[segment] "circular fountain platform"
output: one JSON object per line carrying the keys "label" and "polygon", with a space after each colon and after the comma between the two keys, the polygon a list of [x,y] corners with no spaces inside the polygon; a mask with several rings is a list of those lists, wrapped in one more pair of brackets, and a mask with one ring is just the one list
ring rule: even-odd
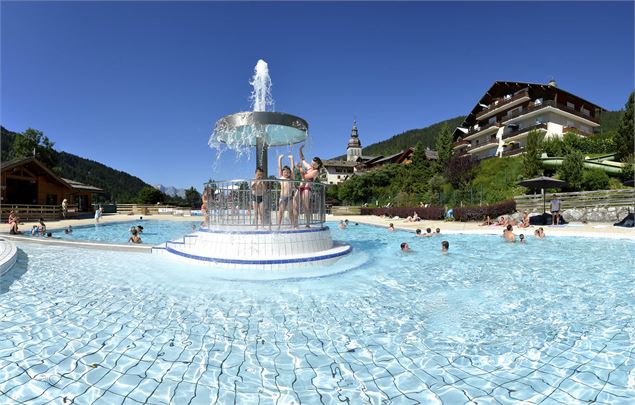
{"label": "circular fountain platform", "polygon": [[204,228],[197,232],[185,236],[181,239],[167,242],[162,246],[154,247],[153,252],[170,255],[179,259],[200,264],[205,264],[227,268],[240,268],[269,270],[273,271],[309,265],[326,265],[332,263],[352,251],[350,245],[333,243],[328,226],[317,228],[273,231],[265,230],[208,229]]}

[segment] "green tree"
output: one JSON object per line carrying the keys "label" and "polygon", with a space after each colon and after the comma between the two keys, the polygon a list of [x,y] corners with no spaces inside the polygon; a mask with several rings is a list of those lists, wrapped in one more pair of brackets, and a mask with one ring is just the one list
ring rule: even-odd
{"label": "green tree", "polygon": [[13,146],[12,157],[17,158],[34,156],[48,167],[52,169],[57,166],[57,153],[53,148],[54,142],[50,141],[48,137],[44,136],[42,131],[40,131],[30,128],[29,128],[22,133],[18,135],[15,140]]}
{"label": "green tree", "polygon": [[542,135],[536,131],[530,131],[527,138],[527,143],[523,157],[523,174],[525,178],[530,178],[535,177],[542,173],[542,164],[540,158],[541,153],[540,144],[542,140]]}
{"label": "green tree", "polygon": [[583,180],[584,162],[584,156],[581,151],[573,150],[564,157],[560,171],[562,179],[566,181],[571,189],[578,190],[581,188]]}
{"label": "green tree", "polygon": [[202,202],[202,198],[200,193],[192,186],[193,187],[191,187],[185,191],[185,199],[188,205],[192,208],[197,208],[201,206]]}
{"label": "green tree", "polygon": [[444,124],[441,129],[436,139],[435,143],[436,151],[438,156],[435,173],[438,174],[443,174],[449,163],[452,156],[453,148],[453,140],[452,133],[447,125],[448,124]]}
{"label": "green tree", "polygon": [[635,146],[634,139],[634,102],[635,104],[634,96],[635,92],[632,92],[630,95],[625,107],[625,112],[620,121],[615,137],[615,141],[617,149],[617,157],[622,161],[627,161],[628,157],[633,155]]}
{"label": "green tree", "polygon": [[584,170],[582,184],[584,190],[592,191],[593,190],[604,190],[609,188],[609,183],[610,179],[606,172],[602,170]]}
{"label": "green tree", "polygon": [[142,188],[139,192],[137,196],[137,202],[141,204],[155,204],[164,200],[165,196],[161,191],[149,186]]}

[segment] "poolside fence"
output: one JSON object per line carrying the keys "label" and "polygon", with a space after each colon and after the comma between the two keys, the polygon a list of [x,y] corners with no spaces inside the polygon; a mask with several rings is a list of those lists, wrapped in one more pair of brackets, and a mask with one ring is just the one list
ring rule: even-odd
{"label": "poolside fence", "polygon": [[[635,189],[631,188],[629,189],[607,190],[602,190],[578,192],[546,193],[545,198],[547,211],[549,210],[551,201],[556,194],[561,203],[561,210],[574,209],[599,208],[618,207],[628,207],[633,208],[635,205]],[[543,198],[541,193],[530,195],[514,196],[518,212],[528,211],[529,212],[542,212],[543,208]]]}
{"label": "poolside fence", "polygon": [[[14,211],[21,221],[36,221],[40,218],[47,220],[63,219],[63,215],[61,205],[50,205],[6,204],[2,204],[0,211],[0,217],[3,221],[8,219],[10,211]],[[79,214],[77,205],[68,205],[66,218],[75,218]]]}

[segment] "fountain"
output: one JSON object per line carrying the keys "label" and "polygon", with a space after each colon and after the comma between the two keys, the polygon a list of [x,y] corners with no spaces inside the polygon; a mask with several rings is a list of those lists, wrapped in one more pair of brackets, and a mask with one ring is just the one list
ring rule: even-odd
{"label": "fountain", "polygon": [[[351,246],[332,242],[329,227],[324,225],[326,217],[325,202],[325,185],[316,182],[308,184],[299,180],[286,179],[268,180],[241,179],[206,183],[203,195],[203,210],[205,218],[199,231],[154,248],[153,252],[169,255],[187,261],[228,268],[267,270],[280,270],[315,264],[328,265],[351,252]],[[306,140],[308,135],[308,124],[304,119],[287,113],[267,111],[267,107],[272,107],[271,84],[267,63],[259,59],[251,83],[253,87],[252,97],[253,111],[236,113],[223,117],[216,122],[213,133],[208,142],[211,147],[220,151],[223,145],[241,155],[256,146],[256,167],[260,167],[267,174],[267,153],[270,146],[289,146]],[[292,194],[285,198],[285,190],[291,190]]]}

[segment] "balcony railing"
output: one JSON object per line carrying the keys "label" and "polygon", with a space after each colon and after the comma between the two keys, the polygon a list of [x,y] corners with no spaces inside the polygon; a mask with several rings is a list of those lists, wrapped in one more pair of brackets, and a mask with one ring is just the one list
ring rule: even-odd
{"label": "balcony railing", "polygon": [[564,128],[563,126],[563,134],[566,133],[571,132],[576,134],[580,136],[589,137],[593,136],[593,134],[581,130],[575,127],[569,127],[565,126]]}
{"label": "balcony railing", "polygon": [[538,104],[530,103],[529,106],[521,111],[516,111],[511,114],[506,115],[502,118],[502,122],[505,122],[515,118],[546,107],[551,107],[559,109],[573,114],[596,123],[600,123],[596,118],[589,115],[585,115],[580,112],[565,105],[556,102],[552,100],[548,100]]}
{"label": "balcony railing", "polygon": [[547,124],[545,123],[540,123],[542,124],[538,124],[531,126],[523,128],[520,128],[516,130],[503,134],[503,140],[506,139],[510,138],[517,135],[534,130],[543,129],[547,129]]}
{"label": "balcony railing", "polygon": [[268,179],[256,180],[252,179],[215,182],[210,182],[205,185],[203,210],[205,217],[205,223],[210,228],[263,229],[267,230],[292,229],[302,227],[322,227],[326,219],[325,194],[325,185],[321,183],[278,179],[274,180]]}
{"label": "balcony railing", "polygon": [[485,109],[477,114],[476,115],[477,121],[481,117],[487,114],[492,112],[494,110],[504,106],[515,101],[524,97],[529,97],[528,91],[524,91],[514,95],[510,98],[506,100],[504,99],[499,100],[498,104],[495,105],[491,104],[489,108]]}

